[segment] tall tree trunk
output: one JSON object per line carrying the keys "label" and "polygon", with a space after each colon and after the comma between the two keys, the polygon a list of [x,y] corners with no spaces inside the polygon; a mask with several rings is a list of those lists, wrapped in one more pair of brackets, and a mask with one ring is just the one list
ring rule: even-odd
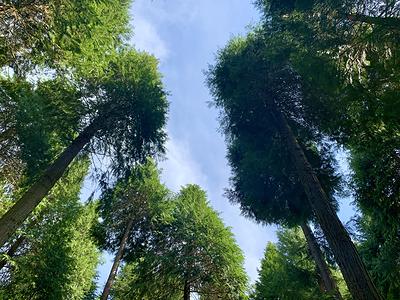
{"label": "tall tree trunk", "polygon": [[273,107],[273,111],[277,125],[281,135],[285,141],[301,182],[305,190],[307,197],[328,242],[335,256],[335,258],[341,270],[350,292],[355,300],[363,300],[382,299],[372,281],[367,271],[363,262],[343,225],[340,221],[330,204],[329,200],[320,183],[314,171],[292,131],[284,115],[277,107]]}
{"label": "tall tree trunk", "polygon": [[183,300],[190,300],[190,285],[188,281],[186,279],[184,286],[184,291]]}
{"label": "tall tree trunk", "polygon": [[324,288],[325,291],[333,295],[334,295],[335,299],[341,300],[342,298],[335,281],[333,278],[328,266],[324,258],[321,250],[312,231],[305,222],[301,224],[301,227],[306,239],[310,253],[317,266],[318,272],[321,276]]}
{"label": "tall tree trunk", "polygon": [[97,130],[97,122],[93,122],[92,124],[86,127],[83,131],[45,171],[41,176],[38,181],[33,184],[24,194],[0,219],[0,247],[2,247],[5,243],[15,232],[18,227],[21,226],[28,216],[47,194],[63,174],[71,162],[89,141],[94,135]]}
{"label": "tall tree trunk", "polygon": [[132,228],[133,224],[133,219],[134,218],[130,219],[127,225],[123,236],[121,240],[119,248],[114,260],[110,273],[102,293],[100,300],[105,300],[108,298],[111,288],[116,276],[120,262],[124,252],[128,238]]}
{"label": "tall tree trunk", "polygon": [[[25,242],[25,236],[23,235],[17,238],[17,239],[10,247],[6,254],[9,257],[13,257],[17,251],[20,246]],[[7,263],[7,260],[8,259],[4,258],[0,260],[0,270],[4,268],[5,267]]]}

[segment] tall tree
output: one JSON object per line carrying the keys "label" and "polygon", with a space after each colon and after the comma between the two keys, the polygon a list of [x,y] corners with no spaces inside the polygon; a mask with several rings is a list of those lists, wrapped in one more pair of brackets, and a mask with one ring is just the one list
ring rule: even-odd
{"label": "tall tree", "polygon": [[169,192],[164,185],[160,182],[158,170],[154,162],[149,159],[145,164],[135,166],[127,179],[121,179],[114,188],[107,190],[104,194],[101,200],[101,215],[103,219],[101,226],[104,238],[103,247],[107,250],[116,251],[113,265],[101,296],[104,300],[108,298],[113,282],[117,273],[120,262],[128,256],[130,251],[136,251],[145,244],[150,237],[152,228],[156,226],[158,222],[163,222],[162,214],[168,214],[168,206],[167,197]]}
{"label": "tall tree", "polygon": [[79,196],[84,177],[87,173],[88,161],[82,161],[74,164],[63,179],[59,182],[43,204],[43,216],[35,227],[28,228],[24,234],[25,238],[24,245],[18,249],[18,255],[11,258],[8,269],[2,272],[3,276],[9,274],[3,278],[0,294],[6,299],[81,299],[91,290],[93,281],[96,274],[96,268],[99,261],[99,254],[92,233],[93,228],[98,218],[94,204],[85,205],[80,202]]}
{"label": "tall tree", "polygon": [[118,279],[113,293],[116,299],[125,299],[129,297],[136,299],[182,299],[187,300],[195,293],[203,299],[244,299],[247,286],[247,279],[243,267],[243,256],[235,242],[229,228],[225,227],[218,215],[207,203],[205,192],[195,185],[188,185],[182,189],[174,202],[170,221],[162,227],[153,229],[148,246],[137,252],[135,260],[125,268],[122,274],[122,278]]}
{"label": "tall tree", "polygon": [[87,115],[82,117],[90,118],[90,122],[61,154],[43,173],[38,179],[0,220],[0,246],[4,243],[21,224],[60,178],[70,163],[86,145],[91,152],[101,152],[110,156],[111,160],[110,167],[116,175],[124,174],[133,163],[144,160],[147,155],[154,155],[163,151],[163,143],[165,139],[164,127],[168,105],[157,68],[157,62],[155,58],[145,53],[139,53],[130,49],[122,49],[113,62],[109,64],[106,75],[98,81],[94,79],[89,80],[85,87],[84,96],[90,104],[92,108]]}
{"label": "tall tree", "polygon": [[[378,250],[383,245],[393,253],[400,252],[400,237],[397,233],[400,228],[400,223],[398,191],[400,187],[399,169],[400,163],[398,150],[400,145],[399,134],[399,70],[400,32],[399,27],[400,7],[398,1],[348,0],[350,1],[309,1],[307,7],[300,5],[302,1],[259,1],[259,6],[265,14],[263,31],[267,34],[273,33],[275,40],[267,46],[277,48],[285,52],[291,64],[301,76],[305,92],[303,104],[307,111],[307,118],[321,131],[329,135],[349,150],[352,170],[352,184],[356,203],[372,228],[379,230],[381,238],[370,240],[377,242],[373,247],[371,242],[368,246]],[[399,265],[397,268],[375,267],[370,269],[375,278],[395,278],[400,269]],[[376,256],[374,261],[387,260],[386,251],[372,251]],[[396,286],[396,279],[385,287],[380,286],[384,295],[388,292],[387,286]],[[286,8],[279,8],[279,3]],[[392,275],[387,275],[390,268]],[[381,270],[379,276],[376,270]],[[369,255],[368,262],[372,261]]]}
{"label": "tall tree", "polygon": [[[298,131],[307,130],[311,133],[315,132],[304,117],[302,102],[302,86],[299,77],[287,63],[284,57],[284,53],[265,47],[268,41],[268,37],[255,33],[250,35],[245,39],[235,39],[219,54],[217,62],[210,72],[209,82],[215,97],[215,105],[221,109],[221,123],[227,138],[228,148],[240,146],[244,149],[242,156],[229,157],[234,174],[244,175],[242,167],[245,157],[254,156],[254,149],[262,151],[255,157],[261,157],[267,161],[276,161],[283,158],[292,163],[296,180],[301,183],[313,212],[327,239],[353,296],[358,299],[381,299],[369,275],[347,232],[337,216],[322,185],[310,163],[296,135]],[[276,180],[272,172],[265,178],[259,178],[263,181]],[[277,174],[285,174],[286,170],[282,168]],[[275,181],[276,188],[280,188],[280,181]],[[264,198],[268,197],[268,191],[263,191]],[[280,203],[280,207],[286,208],[286,203]]]}
{"label": "tall tree", "polygon": [[[261,131],[252,131],[248,137],[241,139],[232,139],[228,151],[228,156],[233,172],[231,180],[231,187],[226,194],[232,202],[239,204],[243,213],[247,216],[257,221],[269,224],[274,223],[292,226],[301,225],[304,229],[308,228],[307,222],[315,219],[306,194],[293,166],[290,162],[290,157],[285,152],[285,145],[278,144],[276,140],[266,141],[266,127]],[[309,130],[300,129],[297,134],[308,160],[316,171],[317,175],[329,197],[332,207],[336,208],[337,204],[334,197],[335,192],[340,191],[341,179],[334,170],[335,163],[332,151],[328,143],[323,143],[320,137]],[[319,247],[312,238],[308,238],[310,247],[316,263],[320,266],[327,291],[335,293],[340,297],[333,279],[327,271],[326,263],[319,254]],[[278,155],[280,159],[275,159],[271,155]],[[258,109],[251,107],[252,114]],[[311,232],[307,230],[309,237]]]}

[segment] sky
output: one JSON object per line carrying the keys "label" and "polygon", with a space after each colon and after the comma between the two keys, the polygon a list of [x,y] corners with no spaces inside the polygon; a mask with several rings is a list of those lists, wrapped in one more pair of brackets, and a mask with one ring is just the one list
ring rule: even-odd
{"label": "sky", "polygon": [[[257,279],[257,269],[268,241],[276,242],[275,227],[256,224],[240,215],[238,207],[234,206],[223,196],[225,188],[229,186],[230,171],[226,158],[226,149],[223,137],[218,130],[218,112],[208,104],[212,99],[206,86],[204,72],[210,64],[214,63],[216,53],[233,37],[245,33],[248,26],[256,24],[260,16],[250,0],[136,0],[130,10],[133,35],[130,42],[138,49],[153,53],[160,60],[160,70],[164,77],[163,81],[169,94],[170,109],[167,129],[169,137],[167,144],[166,160],[160,163],[163,182],[173,191],[178,192],[181,186],[190,183],[198,184],[206,191],[212,207],[219,212],[225,224],[230,227],[245,256],[245,268],[252,283]],[[100,286],[104,283],[111,266],[111,256],[106,254],[104,263],[99,270],[100,277],[99,282]],[[347,220],[353,214],[353,209],[346,203],[350,200],[345,198],[341,216]],[[341,163],[342,168],[347,169],[344,157]]]}

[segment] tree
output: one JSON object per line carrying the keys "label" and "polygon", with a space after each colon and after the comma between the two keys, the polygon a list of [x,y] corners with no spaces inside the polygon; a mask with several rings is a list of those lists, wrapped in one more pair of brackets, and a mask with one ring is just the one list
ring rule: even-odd
{"label": "tree", "polygon": [[319,245],[311,229],[307,223],[302,223],[300,226],[306,239],[307,244],[309,252],[317,267],[317,271],[320,278],[320,285],[322,288],[321,290],[327,293],[332,296],[336,299],[343,299],[341,295],[337,284],[327,263]]}
{"label": "tree", "polygon": [[[300,7],[300,2],[284,1],[284,11],[277,7],[278,1],[259,1],[259,6],[265,14],[264,29],[266,34],[273,32],[275,37],[274,47],[284,49],[291,64],[301,76],[303,85],[306,92],[303,103],[307,111],[307,119],[322,132],[327,134],[349,150],[352,170],[352,185],[356,204],[375,232],[372,236],[368,247],[372,249],[365,261],[385,296],[388,292],[388,287],[396,285],[395,277],[400,268],[396,267],[388,268],[384,262],[388,259],[388,252],[393,254],[399,252],[400,238],[397,233],[400,227],[398,192],[400,188],[399,172],[400,164],[398,149],[400,145],[399,134],[399,80],[400,72],[399,65],[400,37],[399,24],[400,8],[397,1],[309,1],[309,7]],[[384,288],[381,284],[383,277],[391,281]],[[369,264],[372,260],[382,262],[381,266]],[[383,251],[374,251],[381,247]],[[391,249],[387,252],[382,248]],[[373,252],[376,257],[372,259]]]}
{"label": "tree", "polygon": [[92,229],[97,220],[98,216],[95,210],[95,204],[81,204],[79,197],[82,183],[88,169],[88,160],[75,163],[68,172],[48,196],[43,206],[43,216],[35,227],[28,228],[24,234],[25,238],[24,245],[17,250],[18,255],[11,258],[8,270],[3,270],[3,276],[9,274],[3,278],[1,294],[4,298],[13,299],[81,299],[91,290],[93,281],[96,274],[96,268],[99,261],[99,252],[92,236]]}
{"label": "tree", "polygon": [[101,152],[110,156],[111,160],[110,167],[117,176],[126,172],[133,163],[144,160],[148,155],[152,156],[163,151],[163,143],[165,139],[164,127],[166,118],[167,103],[157,68],[157,62],[152,56],[129,49],[123,49],[115,60],[109,64],[106,76],[99,81],[93,79],[87,82],[84,98],[89,101],[93,100],[91,113],[81,117],[90,117],[90,122],[61,154],[43,173],[38,179],[0,220],[0,244],[2,245],[21,224],[49,191],[61,176],[70,163],[82,149],[90,143],[89,148],[92,152]]}
{"label": "tree", "polygon": [[247,285],[247,279],[243,267],[243,255],[234,240],[229,228],[225,227],[218,215],[207,203],[205,192],[195,185],[188,185],[182,189],[174,202],[170,221],[162,227],[155,227],[152,231],[148,246],[139,251],[135,252],[136,258],[123,271],[115,286],[114,295],[115,299],[125,299],[129,297],[136,299],[179,299],[189,300],[191,294],[196,293],[203,299],[244,299]]}
{"label": "tree", "polygon": [[129,256],[129,252],[135,251],[148,241],[152,228],[156,226],[160,222],[165,222],[161,216],[168,213],[168,204],[166,201],[169,192],[164,185],[160,183],[159,173],[155,164],[152,160],[148,160],[145,164],[135,166],[127,179],[122,179],[117,183],[115,187],[107,190],[102,197],[101,202],[102,229],[104,237],[103,247],[107,250],[116,252],[115,259],[101,297],[101,299],[107,299],[119,267],[121,260]]}
{"label": "tree", "polygon": [[[315,132],[305,118],[301,104],[302,100],[302,87],[300,78],[283,57],[284,53],[265,47],[268,43],[268,37],[256,33],[250,35],[245,39],[235,39],[219,54],[216,65],[210,70],[209,83],[215,98],[214,104],[221,109],[221,122],[223,130],[227,137],[228,149],[237,144],[249,145],[249,150],[243,147],[244,157],[249,156],[261,157],[268,161],[276,161],[286,157],[291,163],[295,171],[296,180],[301,183],[313,212],[327,239],[345,279],[353,296],[358,299],[380,299],[379,295],[369,276],[367,271],[349,236],[330,203],[329,199],[296,136],[297,131],[304,130]],[[229,157],[234,174],[246,175],[240,164],[244,160],[240,157]],[[280,181],[275,178],[273,173],[268,173],[267,177],[259,180],[275,182],[275,187],[280,188]],[[254,148],[260,151],[258,155],[254,155]],[[264,198],[268,197],[268,191],[264,191]],[[281,207],[286,207],[287,203],[280,203]],[[286,168],[279,171],[286,172]],[[261,151],[267,148],[268,152]]]}
{"label": "tree", "polygon": [[307,251],[306,241],[298,228],[292,229],[281,229],[278,232],[278,243],[269,242],[266,248],[264,257],[261,262],[261,267],[259,270],[259,277],[255,285],[254,290],[250,298],[255,300],[268,299],[330,299],[334,296],[325,293],[320,289],[319,284],[320,279],[313,260]]}
{"label": "tree", "polygon": [[[233,172],[231,179],[231,187],[226,194],[231,201],[239,204],[243,213],[256,221],[269,224],[274,223],[291,226],[300,225],[310,237],[308,241],[316,262],[319,266],[327,291],[332,292],[337,292],[337,298],[341,298],[334,281],[327,270],[326,262],[321,258],[319,246],[311,236],[312,234],[308,227],[307,222],[315,219],[306,194],[293,166],[290,162],[290,158],[285,150],[285,146],[275,139],[266,141],[271,137],[266,137],[265,131],[270,130],[265,127],[261,130],[253,130],[248,137],[241,133],[241,139],[235,138],[231,140],[228,150],[228,156]],[[297,133],[308,160],[316,171],[318,177],[328,194],[332,207],[338,207],[333,195],[340,190],[341,179],[334,170],[335,163],[332,151],[327,143],[322,143],[319,136],[301,128]],[[250,112],[253,114],[259,109],[252,107]],[[279,155],[279,159],[272,158]]]}

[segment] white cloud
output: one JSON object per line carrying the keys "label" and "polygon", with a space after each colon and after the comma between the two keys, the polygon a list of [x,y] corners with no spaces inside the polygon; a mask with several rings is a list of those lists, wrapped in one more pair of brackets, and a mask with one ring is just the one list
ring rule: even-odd
{"label": "white cloud", "polygon": [[167,152],[167,160],[161,163],[162,173],[162,178],[168,187],[175,192],[178,192],[181,186],[191,183],[198,184],[204,188],[206,185],[206,176],[202,172],[200,167],[192,157],[187,143],[173,138],[170,134],[170,138],[166,144]]}
{"label": "white cloud", "polygon": [[197,18],[200,17],[199,12],[199,8],[203,3],[203,1],[193,0],[162,0],[152,1],[147,0],[143,1],[135,1],[132,7],[133,17],[140,15],[145,15],[160,24],[184,24],[187,26],[189,22],[193,21]]}
{"label": "white cloud", "polygon": [[169,52],[165,43],[161,38],[156,29],[150,22],[140,16],[136,16],[131,23],[133,28],[133,37],[131,38],[131,42],[135,47],[136,49],[146,51],[154,55],[163,62],[168,56]]}

